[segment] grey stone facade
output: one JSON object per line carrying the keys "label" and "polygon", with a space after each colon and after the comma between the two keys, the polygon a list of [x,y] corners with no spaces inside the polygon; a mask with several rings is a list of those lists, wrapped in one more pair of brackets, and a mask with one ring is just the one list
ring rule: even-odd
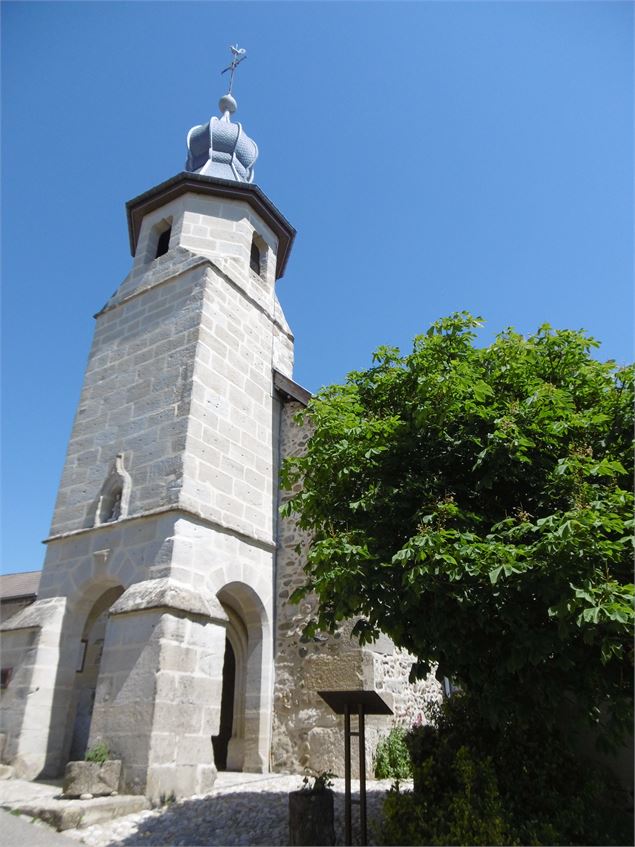
{"label": "grey stone facade", "polygon": [[[407,686],[409,660],[386,639],[362,650],[350,637],[350,624],[333,637],[306,642],[301,632],[310,608],[290,605],[287,599],[302,579],[302,560],[294,547],[307,544],[292,520],[279,518],[278,470],[284,457],[302,450],[309,433],[292,421],[306,393],[292,382],[293,338],[275,293],[275,280],[282,272],[295,231],[255,186],[233,186],[210,177],[182,174],[128,204],[134,258],[132,270],[100,312],[55,507],[37,601],[2,623],[3,666],[12,672],[0,699],[0,732],[4,737],[3,761],[23,778],[60,774],[69,759],[82,758],[86,748],[102,740],[122,763],[122,790],[157,798],[204,793],[212,787],[218,766],[236,770],[342,770],[342,727],[316,694],[322,688],[375,688],[385,696],[400,723],[410,722],[421,710],[425,699],[440,696],[436,683]],[[368,756],[389,721],[378,719],[368,722]],[[159,237],[170,231],[166,254],[156,256]]]}

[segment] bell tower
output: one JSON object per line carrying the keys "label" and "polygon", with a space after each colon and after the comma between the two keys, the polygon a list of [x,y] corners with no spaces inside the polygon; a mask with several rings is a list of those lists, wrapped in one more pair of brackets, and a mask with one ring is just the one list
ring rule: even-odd
{"label": "bell tower", "polygon": [[[269,764],[273,679],[272,642],[279,416],[275,399],[274,374],[292,377],[293,339],[274,290],[284,271],[296,231],[252,180],[259,148],[232,117],[238,108],[231,91],[219,100],[220,115],[188,131],[186,170],[126,203],[132,258],[132,270],[97,315],[95,332],[53,516],[38,601],[3,624],[4,660],[12,666],[12,680],[2,699],[3,760],[24,778],[60,773],[69,757],[81,758],[86,748],[102,740],[123,764],[123,791],[154,797],[206,793],[216,775],[212,739],[219,736],[224,659],[231,652],[235,678],[230,735],[224,755],[230,768],[264,772]],[[235,47],[230,81],[243,53]]]}

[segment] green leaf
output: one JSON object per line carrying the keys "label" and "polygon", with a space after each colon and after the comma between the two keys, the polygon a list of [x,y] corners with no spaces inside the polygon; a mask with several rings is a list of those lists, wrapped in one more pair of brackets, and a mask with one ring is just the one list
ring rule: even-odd
{"label": "green leaf", "polygon": [[496,584],[499,576],[503,569],[503,566],[498,566],[489,572],[490,581],[492,585]]}
{"label": "green leaf", "polygon": [[475,397],[479,402],[482,402],[488,398],[493,396],[494,392],[490,385],[488,385],[484,380],[479,380],[472,386],[472,390]]}

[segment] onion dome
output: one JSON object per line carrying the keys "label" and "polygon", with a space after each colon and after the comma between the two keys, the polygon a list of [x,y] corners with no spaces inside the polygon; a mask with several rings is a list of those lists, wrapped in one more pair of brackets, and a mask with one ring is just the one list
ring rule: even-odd
{"label": "onion dome", "polygon": [[214,177],[246,183],[252,183],[254,178],[254,165],[258,155],[258,146],[244,131],[240,122],[231,122],[231,116],[237,109],[236,100],[229,94],[225,94],[219,102],[221,117],[213,116],[207,124],[195,126],[188,132],[187,139],[188,156],[185,170]]}

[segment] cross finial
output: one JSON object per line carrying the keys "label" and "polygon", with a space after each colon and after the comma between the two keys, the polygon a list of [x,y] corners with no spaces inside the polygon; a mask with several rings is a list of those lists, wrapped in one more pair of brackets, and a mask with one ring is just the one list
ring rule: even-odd
{"label": "cross finial", "polygon": [[235,71],[237,67],[246,57],[246,48],[238,48],[238,44],[231,46],[230,44],[230,48],[232,55],[232,60],[229,66],[224,69],[221,73],[222,74],[230,70],[230,77],[228,93],[231,95]]}

